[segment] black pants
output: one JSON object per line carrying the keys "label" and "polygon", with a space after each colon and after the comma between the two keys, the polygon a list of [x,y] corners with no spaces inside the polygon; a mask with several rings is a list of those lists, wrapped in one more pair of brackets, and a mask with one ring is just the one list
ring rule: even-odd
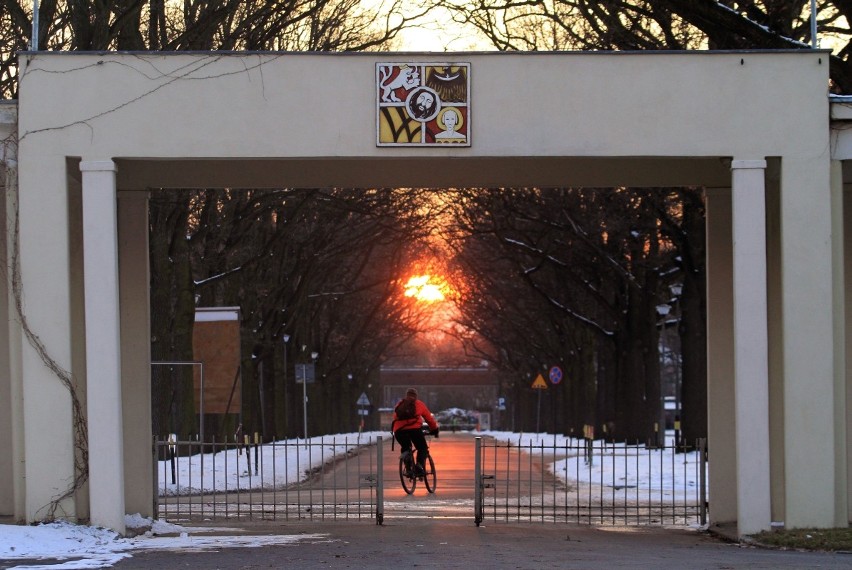
{"label": "black pants", "polygon": [[414,429],[399,430],[395,432],[395,436],[401,447],[402,451],[410,450],[412,443],[417,450],[417,462],[421,467],[425,466],[426,457],[428,456],[428,447],[425,436],[420,428]]}

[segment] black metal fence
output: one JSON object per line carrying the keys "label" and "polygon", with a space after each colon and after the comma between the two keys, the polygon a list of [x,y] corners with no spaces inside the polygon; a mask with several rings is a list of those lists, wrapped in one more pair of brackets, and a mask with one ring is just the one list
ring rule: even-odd
{"label": "black metal fence", "polygon": [[378,451],[377,438],[371,435],[357,436],[329,436],[264,443],[248,438],[218,441],[177,441],[167,438],[154,440],[155,470],[155,512],[158,518],[172,522],[206,520],[351,519],[356,518],[375,519],[377,510],[376,490]]}
{"label": "black metal fence", "polygon": [[[397,498],[388,503],[392,516],[447,516],[448,505],[465,504],[477,525],[486,520],[497,522],[563,522],[597,525],[703,525],[707,523],[706,442],[700,439],[693,448],[652,447],[542,436],[504,441],[490,437],[473,437],[473,454],[466,454],[472,477],[449,502],[440,493],[415,497],[417,504]],[[385,479],[395,485],[397,456],[376,433],[263,443],[253,439],[200,442],[159,439],[154,441],[155,467],[155,510],[157,518],[175,523],[197,521],[366,519],[381,524],[385,515]],[[441,461],[437,461],[438,480],[442,482]],[[464,499],[464,487],[471,491]]]}
{"label": "black metal fence", "polygon": [[651,447],[643,445],[610,444],[603,441],[544,438],[537,441],[504,441],[476,439],[476,475],[475,520],[477,524],[486,519],[496,521],[565,522],[600,525],[702,525],[707,523],[706,440],[699,440],[694,447]]}

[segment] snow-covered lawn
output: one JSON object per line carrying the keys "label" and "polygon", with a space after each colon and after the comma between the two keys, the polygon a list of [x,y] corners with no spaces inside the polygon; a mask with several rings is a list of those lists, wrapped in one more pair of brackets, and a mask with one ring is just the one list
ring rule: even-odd
{"label": "snow-covered lawn", "polygon": [[258,446],[256,455],[254,445],[239,450],[235,444],[229,444],[226,448],[217,443],[217,451],[199,454],[200,444],[194,443],[192,448],[193,455],[175,458],[175,478],[172,484],[171,460],[160,460],[158,466],[159,492],[160,496],[183,495],[214,491],[223,492],[240,490],[277,488],[305,480],[317,469],[341,455],[356,453],[360,447],[375,444],[378,436],[391,437],[385,432],[366,432],[362,433],[327,435],[304,439],[283,440]]}
{"label": "snow-covered lawn", "polygon": [[676,453],[670,447],[658,450],[620,443],[608,444],[598,440],[594,441],[590,463],[585,456],[583,440],[552,434],[522,434],[510,432],[491,431],[482,433],[501,442],[519,447],[529,453],[542,455],[545,460],[552,459],[547,464],[552,473],[566,483],[576,482],[602,485],[610,488],[615,492],[632,493],[671,493],[694,492],[700,483],[699,452]]}

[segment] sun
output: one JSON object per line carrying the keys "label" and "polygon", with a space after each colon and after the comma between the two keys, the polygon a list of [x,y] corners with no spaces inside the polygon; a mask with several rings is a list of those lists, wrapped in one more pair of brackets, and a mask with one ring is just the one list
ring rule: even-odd
{"label": "sun", "polygon": [[438,277],[427,275],[419,275],[410,278],[404,287],[404,293],[406,297],[412,297],[419,301],[427,303],[434,303],[444,301],[446,297],[445,293],[449,289],[446,281]]}

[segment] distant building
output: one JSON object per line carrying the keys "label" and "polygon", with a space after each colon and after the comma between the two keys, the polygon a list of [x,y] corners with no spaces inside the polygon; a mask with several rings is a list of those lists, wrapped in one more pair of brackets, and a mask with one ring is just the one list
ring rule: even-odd
{"label": "distant building", "polygon": [[405,395],[406,389],[413,387],[417,389],[421,400],[422,398],[433,412],[454,407],[472,410],[491,411],[497,404],[499,380],[499,372],[489,368],[469,368],[410,367],[406,368],[382,368],[380,372],[381,407],[391,408]]}
{"label": "distant building", "polygon": [[496,408],[500,382],[499,372],[489,368],[477,367],[382,367],[379,379],[381,399],[379,410],[381,427],[389,429],[392,417],[392,409],[399,400],[403,398],[407,389],[412,387],[417,389],[419,396],[428,406],[433,413],[453,408],[490,413]]}

